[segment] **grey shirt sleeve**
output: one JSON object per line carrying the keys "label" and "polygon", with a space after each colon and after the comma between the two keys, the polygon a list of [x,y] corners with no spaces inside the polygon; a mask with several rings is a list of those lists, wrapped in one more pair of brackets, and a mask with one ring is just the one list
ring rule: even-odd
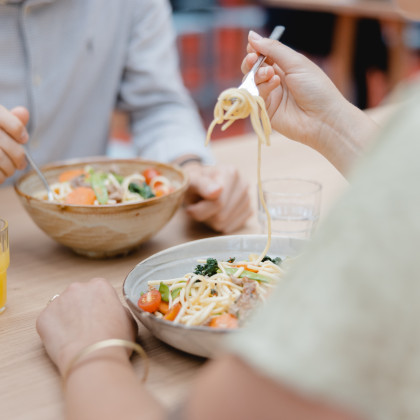
{"label": "grey shirt sleeve", "polygon": [[204,146],[205,132],[196,107],[183,84],[179,70],[177,52],[170,8],[166,0],[136,0],[127,52],[127,57],[120,89],[118,108],[130,112],[133,136],[140,157],[169,161],[185,154],[199,155],[205,163],[212,163],[212,157],[209,149]]}

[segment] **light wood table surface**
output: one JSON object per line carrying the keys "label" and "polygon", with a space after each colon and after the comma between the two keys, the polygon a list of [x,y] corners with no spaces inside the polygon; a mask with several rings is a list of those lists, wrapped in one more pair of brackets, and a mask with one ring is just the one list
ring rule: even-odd
{"label": "light wood table surface", "polygon": [[[9,222],[11,258],[11,265],[8,271],[8,294],[7,309],[0,317],[0,418],[10,420],[56,420],[62,418],[62,398],[60,381],[54,366],[46,355],[35,329],[35,322],[38,315],[53,295],[60,292],[73,282],[84,281],[98,276],[107,278],[121,295],[122,283],[129,271],[139,262],[152,254],[165,248],[191,240],[212,236],[213,232],[201,225],[191,222],[181,209],[175,216],[155,237],[127,257],[104,260],[90,260],[76,255],[47,236],[34,224],[20,204],[12,187],[0,188],[0,216]],[[325,159],[310,149],[279,136],[272,136],[272,148],[265,148],[263,155],[263,177],[295,176],[317,180],[323,184],[323,198],[322,217],[342,190],[346,188],[347,182]],[[204,360],[170,348],[153,337],[140,325],[141,341],[150,357],[151,367],[147,386],[165,405],[170,406],[181,400],[186,393],[196,372]],[[253,135],[213,142],[214,153],[220,162],[237,165],[244,177],[250,181],[250,190],[256,204],[256,139]],[[239,233],[259,233],[256,214],[247,224]],[[133,362],[140,379],[142,371],[142,361],[134,357]]]}
{"label": "light wood table surface", "polygon": [[[402,79],[404,75],[404,69],[408,54],[404,42],[404,29],[406,22],[399,12],[393,1],[389,0],[260,0],[266,6],[287,8],[299,10],[334,13],[337,17],[332,41],[330,72],[330,76],[338,88],[348,99],[352,101],[353,83],[353,69],[356,35],[356,26],[359,18],[371,18],[379,20],[387,25],[388,67],[388,80],[389,88],[393,89]],[[316,18],[314,18],[314,26],[312,30],[316,30]],[[310,36],[307,30],[302,36]]]}

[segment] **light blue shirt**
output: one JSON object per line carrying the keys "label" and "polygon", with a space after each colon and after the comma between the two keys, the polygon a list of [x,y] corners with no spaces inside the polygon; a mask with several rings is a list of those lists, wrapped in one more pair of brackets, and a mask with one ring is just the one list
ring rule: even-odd
{"label": "light blue shirt", "polygon": [[170,7],[165,0],[0,0],[0,104],[8,108],[23,105],[29,109],[31,116],[29,127],[30,136],[29,147],[35,161],[41,164],[63,159],[105,154],[109,134],[109,121],[112,110],[116,107],[130,113],[132,131],[137,154],[143,158],[170,161],[184,154],[196,154],[209,161],[209,153],[204,147],[204,130],[195,106],[183,85],[180,76]]}

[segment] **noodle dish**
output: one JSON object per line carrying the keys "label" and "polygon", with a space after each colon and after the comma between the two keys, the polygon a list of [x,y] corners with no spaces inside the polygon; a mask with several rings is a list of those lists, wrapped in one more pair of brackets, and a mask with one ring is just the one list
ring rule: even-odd
{"label": "noodle dish", "polygon": [[77,159],[49,164],[41,168],[54,195],[53,200],[48,200],[45,189],[38,175],[33,170],[25,174],[15,183],[15,190],[22,204],[35,223],[48,235],[59,243],[68,247],[78,254],[93,258],[105,258],[126,254],[156,234],[174,215],[177,209],[181,206],[188,183],[187,175],[177,166],[159,162],[139,159],[116,159],[97,157],[98,158]]}
{"label": "noodle dish", "polygon": [[272,258],[265,256],[261,262],[257,262],[258,255],[251,255],[249,259],[237,261],[234,256],[225,261],[219,261],[214,258],[199,260],[193,272],[188,273],[181,277],[165,280],[152,280],[148,282],[149,291],[141,294],[137,303],[140,309],[153,313],[157,317],[165,320],[190,326],[207,326],[213,328],[236,328],[243,324],[258,303],[265,301],[272,289],[282,278],[284,270],[281,266],[282,261],[280,257]]}
{"label": "noodle dish", "polygon": [[205,357],[212,357],[217,354],[226,335],[234,334],[253,317],[254,313],[269,299],[274,288],[282,287],[285,283],[284,276],[306,243],[304,240],[273,236],[267,259],[258,263],[259,256],[254,251],[264,247],[267,239],[266,235],[231,235],[208,238],[189,242],[166,249],[142,261],[128,274],[123,286],[123,295],[132,313],[155,337],[176,348],[189,353]]}

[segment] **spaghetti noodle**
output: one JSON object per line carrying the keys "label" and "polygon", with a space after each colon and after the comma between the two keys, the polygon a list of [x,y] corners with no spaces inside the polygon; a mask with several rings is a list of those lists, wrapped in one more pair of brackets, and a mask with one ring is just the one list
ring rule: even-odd
{"label": "spaghetti noodle", "polygon": [[[186,274],[182,277],[165,280],[153,280],[148,282],[149,290],[154,290],[158,289],[161,294],[161,299],[167,302],[167,310],[157,307],[152,310],[155,316],[188,326],[205,325],[219,327],[217,320],[229,314],[235,322],[235,327],[244,322],[257,303],[265,300],[271,290],[283,276],[284,271],[280,264],[280,259],[274,260],[267,258],[262,262],[257,264],[254,262],[257,255],[251,255],[248,261],[240,261],[236,262],[232,259],[218,262],[212,258],[198,262],[206,265],[198,265],[195,271]],[[150,300],[147,294],[139,299],[139,307],[145,310],[149,310],[142,306],[142,300],[150,304]],[[207,265],[216,271],[211,275],[207,275]]]}
{"label": "spaghetti noodle", "polygon": [[[149,291],[139,299],[138,306],[142,309],[153,313],[160,318],[189,326],[202,325],[221,328],[235,328],[247,318],[248,314],[259,301],[264,301],[270,290],[276,285],[283,275],[284,271],[280,264],[281,258],[272,259],[266,256],[271,244],[271,218],[264,199],[261,182],[261,144],[270,145],[271,126],[264,101],[260,96],[254,96],[245,89],[230,88],[222,92],[215,107],[213,120],[209,127],[206,140],[207,146],[214,128],[218,124],[223,124],[221,129],[225,130],[237,120],[250,117],[253,128],[258,138],[258,152],[257,169],[259,197],[267,217],[268,232],[266,245],[261,255],[250,255],[248,260],[234,262],[234,258],[227,261],[218,261],[212,258],[200,262],[206,264],[197,266],[194,273],[187,273],[184,277],[165,280],[148,281]],[[157,301],[152,304],[155,296],[164,301],[164,306]]]}
{"label": "spaghetti noodle", "polygon": [[266,214],[268,233],[266,246],[256,262],[261,262],[264,257],[267,253],[271,244],[271,217],[264,198],[261,182],[261,150],[262,144],[269,146],[270,144],[271,124],[266,109],[264,100],[259,96],[254,96],[245,89],[231,88],[222,92],[219,96],[214,111],[214,119],[210,125],[207,133],[206,146],[209,142],[214,127],[218,124],[223,124],[221,128],[223,132],[238,119],[244,119],[249,116],[254,130],[257,135],[258,139],[257,177],[259,198]]}

